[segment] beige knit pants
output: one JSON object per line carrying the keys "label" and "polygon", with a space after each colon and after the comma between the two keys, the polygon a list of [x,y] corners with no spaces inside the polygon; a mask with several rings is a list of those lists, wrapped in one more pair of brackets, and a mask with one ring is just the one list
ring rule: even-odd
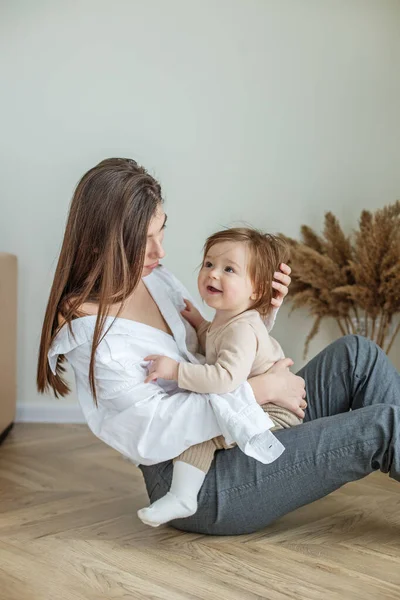
{"label": "beige knit pants", "polygon": [[[174,461],[182,461],[196,467],[206,473],[209,471],[216,450],[227,449],[233,448],[236,444],[227,445],[223,436],[219,436],[210,440],[190,447],[179,456],[174,459]],[[265,413],[266,411],[275,425],[270,431],[286,428],[290,428],[299,424],[303,421],[290,411],[270,403],[261,406]]]}

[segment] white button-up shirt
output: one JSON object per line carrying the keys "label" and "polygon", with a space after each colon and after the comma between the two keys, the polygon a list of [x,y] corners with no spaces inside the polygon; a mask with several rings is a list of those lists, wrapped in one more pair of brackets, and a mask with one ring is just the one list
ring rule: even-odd
{"label": "white button-up shirt", "polygon": [[165,267],[161,266],[143,280],[173,334],[172,336],[158,329],[145,324],[122,318],[107,317],[105,327],[107,332],[97,349],[95,365],[95,376],[98,406],[94,404],[88,381],[91,348],[96,316],[87,316],[75,319],[71,322],[72,334],[67,325],[63,326],[55,338],[48,355],[50,366],[54,373],[58,355],[65,355],[75,374],[78,398],[84,415],[90,428],[95,435],[137,464],[152,465],[175,457],[189,447],[210,439],[222,433],[228,443],[235,441],[245,453],[267,463],[274,461],[285,449],[269,430],[274,424],[257,403],[250,385],[246,381],[233,392],[223,395],[195,393],[179,389],[176,382],[160,380],[144,384],[148,364],[143,358],[150,354],[162,354],[179,361],[185,360],[194,363],[204,362],[204,357],[197,353],[197,338],[195,330],[179,313],[184,307],[183,298],[192,300],[188,291]]}

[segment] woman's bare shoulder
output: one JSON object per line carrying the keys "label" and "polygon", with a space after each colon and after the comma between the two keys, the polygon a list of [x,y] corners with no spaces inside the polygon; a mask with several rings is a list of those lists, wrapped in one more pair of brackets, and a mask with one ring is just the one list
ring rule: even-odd
{"label": "woman's bare shoulder", "polygon": [[[77,309],[76,313],[75,318],[93,315],[96,315],[98,311],[98,304],[94,303],[87,302],[80,305]],[[61,326],[66,322],[64,317],[60,311],[58,314],[58,325]]]}

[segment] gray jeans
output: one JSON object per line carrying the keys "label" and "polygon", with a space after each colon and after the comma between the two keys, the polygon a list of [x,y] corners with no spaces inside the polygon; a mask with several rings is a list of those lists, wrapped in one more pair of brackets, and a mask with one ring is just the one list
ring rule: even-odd
{"label": "gray jeans", "polygon": [[[285,446],[285,451],[273,464],[265,465],[243,454],[239,448],[218,451],[200,492],[198,512],[192,516],[172,522],[173,526],[184,531],[215,535],[234,535],[255,532],[287,513],[327,495],[347,483],[364,477],[374,471],[380,470],[400,482],[400,376],[383,352],[373,343],[360,336],[346,336],[333,343],[307,364],[299,373],[306,381],[308,407],[304,424],[274,433]],[[169,491],[172,475],[172,461],[152,466],[141,466],[150,500],[155,501]]]}

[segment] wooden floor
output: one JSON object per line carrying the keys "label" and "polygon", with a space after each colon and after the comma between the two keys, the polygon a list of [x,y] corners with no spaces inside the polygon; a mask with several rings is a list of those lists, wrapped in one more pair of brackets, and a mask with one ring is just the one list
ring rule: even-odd
{"label": "wooden floor", "polygon": [[317,600],[328,599],[371,600],[400,599],[400,486],[379,474],[349,486],[322,500],[287,516],[258,534],[227,538],[211,537],[180,533],[166,526],[155,530],[145,526],[136,518],[136,510],[145,504],[146,497],[140,471],[93,437],[84,425],[31,425],[19,424],[0,448],[0,600],[52,600],[155,599],[172,600],[195,599],[242,600],[264,598],[271,600]]}

